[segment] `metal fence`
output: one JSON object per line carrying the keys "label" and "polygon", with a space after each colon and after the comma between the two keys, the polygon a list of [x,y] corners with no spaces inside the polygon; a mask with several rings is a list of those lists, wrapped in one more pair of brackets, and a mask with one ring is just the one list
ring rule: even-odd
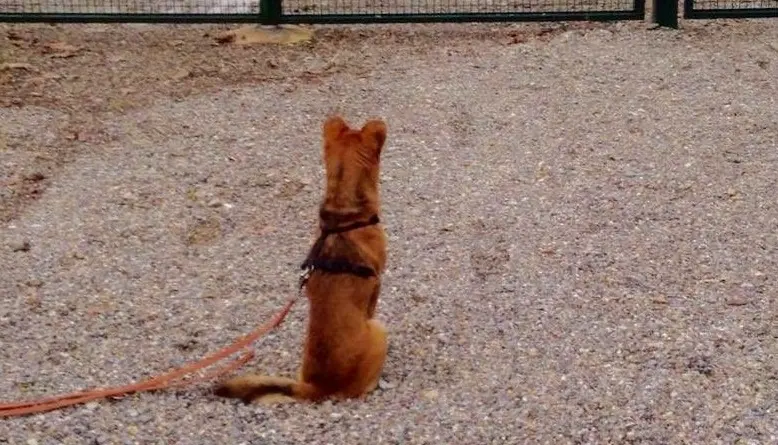
{"label": "metal fence", "polygon": [[778,0],[684,0],[684,18],[691,19],[737,18],[755,18],[778,17]]}
{"label": "metal fence", "polygon": [[274,24],[418,23],[423,22],[480,22],[598,20],[643,20],[645,11],[645,0],[0,0],[0,22],[140,22],[173,23],[216,23],[220,22]]}
{"label": "metal fence", "polygon": [[[206,23],[310,24],[468,22],[569,21],[576,20],[644,20],[646,0],[0,0],[0,22],[91,22]],[[778,0],[684,0],[683,17],[690,19],[778,17]],[[654,21],[664,26],[677,27],[678,0],[653,0]]]}

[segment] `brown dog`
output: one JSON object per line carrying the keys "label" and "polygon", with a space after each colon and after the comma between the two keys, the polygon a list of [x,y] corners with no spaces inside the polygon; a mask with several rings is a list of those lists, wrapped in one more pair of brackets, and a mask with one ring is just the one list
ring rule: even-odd
{"label": "brown dog", "polygon": [[380,290],[381,278],[386,262],[386,236],[379,223],[380,203],[378,187],[380,156],[386,137],[386,126],[382,120],[370,120],[360,130],[351,129],[341,117],[329,117],[323,125],[323,160],[326,171],[326,190],[319,212],[320,235],[302,267],[310,271],[306,289],[310,305],[310,315],[302,365],[297,379],[257,375],[238,376],[219,385],[215,391],[218,396],[239,398],[246,402],[270,403],[295,400],[318,401],[328,398],[351,398],[362,397],[377,387],[387,352],[387,333],[382,323],[373,318]]}

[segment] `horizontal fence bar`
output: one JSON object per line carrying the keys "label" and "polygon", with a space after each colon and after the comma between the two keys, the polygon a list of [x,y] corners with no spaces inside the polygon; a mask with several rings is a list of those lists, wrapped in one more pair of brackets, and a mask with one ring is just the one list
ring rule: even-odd
{"label": "horizontal fence bar", "polygon": [[642,20],[645,14],[634,11],[593,11],[586,12],[508,13],[504,12],[494,13],[429,13],[415,14],[411,13],[391,14],[324,14],[320,15],[310,14],[284,14],[281,18],[281,22],[285,24],[345,24],[416,23],[453,22],[506,22],[571,21],[601,21],[624,20]]}
{"label": "horizontal fence bar", "polygon": [[[444,13],[352,14],[283,14],[271,23],[265,23],[261,14],[191,14],[175,13],[153,14],[140,13],[136,14],[126,13],[0,13],[0,22],[27,23],[162,23],[171,24],[242,23],[273,24],[354,24],[464,22],[591,21],[640,20],[644,19],[644,9],[639,7],[634,10],[612,11],[592,11],[546,12],[541,13],[525,12],[514,13],[506,12],[484,13]],[[635,2],[642,4],[642,0]]]}
{"label": "horizontal fence bar", "polygon": [[685,8],[684,15],[684,19],[713,19],[746,18],[774,18],[778,17],[778,8],[735,8],[729,9],[725,8],[719,9],[694,9],[693,6],[690,8]]}

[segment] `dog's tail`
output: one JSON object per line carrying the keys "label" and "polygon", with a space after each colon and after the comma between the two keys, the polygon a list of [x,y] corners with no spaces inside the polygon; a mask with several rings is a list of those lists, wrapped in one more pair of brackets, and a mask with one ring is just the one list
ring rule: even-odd
{"label": "dog's tail", "polygon": [[264,398],[286,397],[298,400],[313,401],[320,400],[324,394],[315,386],[305,382],[283,377],[278,377],[248,374],[233,378],[218,385],[213,393],[219,397],[236,398],[248,403],[259,401]]}

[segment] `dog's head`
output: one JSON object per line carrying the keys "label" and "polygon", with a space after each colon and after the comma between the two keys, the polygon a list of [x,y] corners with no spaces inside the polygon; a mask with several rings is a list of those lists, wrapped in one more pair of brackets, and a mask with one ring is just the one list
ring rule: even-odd
{"label": "dog's head", "polygon": [[326,187],[324,199],[320,211],[320,217],[326,223],[339,223],[378,213],[380,205],[378,193],[380,158],[387,134],[386,124],[381,120],[370,120],[360,129],[353,129],[340,117],[334,116],[327,119],[323,126],[323,161],[326,173]]}

